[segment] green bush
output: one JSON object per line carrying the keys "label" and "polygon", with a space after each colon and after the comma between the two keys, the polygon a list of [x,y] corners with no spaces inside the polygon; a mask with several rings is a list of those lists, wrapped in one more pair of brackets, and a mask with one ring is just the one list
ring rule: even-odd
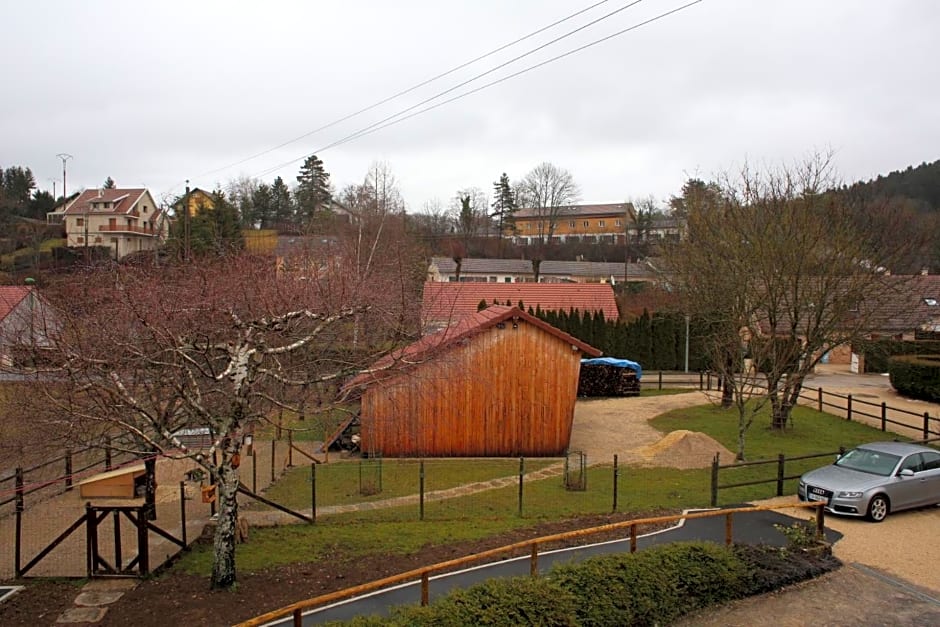
{"label": "green bush", "polygon": [[903,355],[890,358],[888,362],[888,370],[892,386],[901,394],[908,397],[928,401],[940,401],[940,356],[934,355]]}
{"label": "green bush", "polygon": [[865,353],[865,363],[864,367],[865,373],[880,373],[889,372],[889,359],[894,356],[915,354],[924,355],[940,355],[940,341],[928,340],[903,341],[887,339],[879,339],[865,342],[853,347],[854,352]]}
{"label": "green bush", "polygon": [[838,567],[839,561],[830,555],[816,555],[789,548],[741,545],[730,548],[707,542],[687,542],[654,547],[634,554],[626,553],[603,556],[557,566],[544,576],[491,580],[464,590],[456,590],[427,607],[409,606],[394,608],[389,617],[362,617],[339,624],[356,627],[407,626],[459,627],[469,625],[513,626],[518,625],[559,626],[630,626],[668,624],[693,611],[745,596],[765,592],[816,576]]}

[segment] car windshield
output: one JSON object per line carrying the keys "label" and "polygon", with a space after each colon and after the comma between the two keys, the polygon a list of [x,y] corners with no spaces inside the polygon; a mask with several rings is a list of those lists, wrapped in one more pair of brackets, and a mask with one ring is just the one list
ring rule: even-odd
{"label": "car windshield", "polygon": [[882,476],[890,476],[901,457],[895,455],[862,448],[856,448],[846,453],[835,462],[836,466]]}

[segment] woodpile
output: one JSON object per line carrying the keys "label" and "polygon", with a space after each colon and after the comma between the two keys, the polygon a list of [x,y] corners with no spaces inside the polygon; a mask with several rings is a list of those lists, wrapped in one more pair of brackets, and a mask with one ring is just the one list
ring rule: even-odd
{"label": "woodpile", "polygon": [[604,364],[594,365],[581,364],[577,396],[582,397],[607,397],[638,396],[640,392],[640,382],[635,371],[630,368]]}

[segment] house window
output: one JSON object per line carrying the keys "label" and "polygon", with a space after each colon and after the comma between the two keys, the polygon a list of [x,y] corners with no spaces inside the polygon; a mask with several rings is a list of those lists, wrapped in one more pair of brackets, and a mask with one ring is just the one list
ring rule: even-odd
{"label": "house window", "polygon": [[584,221],[583,222],[583,227],[587,228],[588,227],[589,227],[590,222],[586,220]]}
{"label": "house window", "polygon": [[621,227],[622,225],[622,221],[618,219],[618,220],[615,221],[615,226],[617,227]]}
{"label": "house window", "polygon": [[78,243],[82,243],[84,242],[84,238],[80,236],[77,239]]}
{"label": "house window", "polygon": [[605,221],[603,220],[599,220],[598,222],[598,226],[600,227],[604,227],[605,225]]}
{"label": "house window", "polygon": [[76,221],[76,225],[80,227],[83,226],[84,226],[84,219],[82,218],[77,218]]}
{"label": "house window", "polygon": [[495,276],[491,276],[487,278],[489,282],[497,282],[497,277]]}
{"label": "house window", "polygon": [[573,221],[569,221],[568,226],[572,228],[574,228],[576,224],[576,222],[572,220]]}
{"label": "house window", "polygon": [[513,278],[508,276],[504,278],[504,282],[507,283],[511,283]]}

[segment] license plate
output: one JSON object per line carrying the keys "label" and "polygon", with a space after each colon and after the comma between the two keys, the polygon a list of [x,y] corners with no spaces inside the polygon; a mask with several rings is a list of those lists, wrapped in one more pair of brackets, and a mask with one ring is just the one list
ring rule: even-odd
{"label": "license plate", "polygon": [[828,501],[828,498],[824,495],[816,494],[812,492],[808,492],[808,501]]}

